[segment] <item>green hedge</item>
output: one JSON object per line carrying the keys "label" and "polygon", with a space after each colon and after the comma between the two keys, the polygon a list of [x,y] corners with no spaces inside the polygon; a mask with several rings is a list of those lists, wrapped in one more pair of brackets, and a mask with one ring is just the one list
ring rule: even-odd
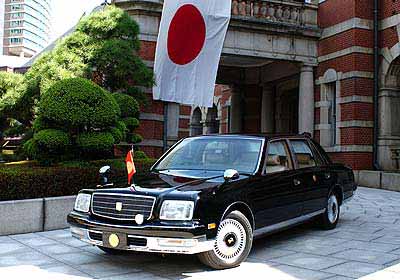
{"label": "green hedge", "polygon": [[[79,190],[86,188],[94,188],[99,182],[99,178],[98,171],[101,166],[108,165],[112,167],[111,181],[116,182],[119,187],[125,187],[127,178],[124,159],[108,160],[89,162],[70,162],[54,167],[21,166],[14,166],[0,165],[0,201],[30,199],[37,198],[73,195],[77,194]],[[139,159],[135,162],[138,173],[135,178],[137,182],[149,175],[150,167],[156,162],[152,159]]]}

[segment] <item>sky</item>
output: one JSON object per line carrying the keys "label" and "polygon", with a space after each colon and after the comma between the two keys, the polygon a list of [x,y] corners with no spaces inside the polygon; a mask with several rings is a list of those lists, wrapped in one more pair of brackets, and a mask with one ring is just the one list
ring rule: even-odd
{"label": "sky", "polygon": [[93,10],[93,8],[99,5],[105,1],[103,0],[53,0],[53,6],[52,29],[52,34],[51,38],[53,40],[65,33],[68,30],[78,22],[80,18],[85,12],[89,12]]}

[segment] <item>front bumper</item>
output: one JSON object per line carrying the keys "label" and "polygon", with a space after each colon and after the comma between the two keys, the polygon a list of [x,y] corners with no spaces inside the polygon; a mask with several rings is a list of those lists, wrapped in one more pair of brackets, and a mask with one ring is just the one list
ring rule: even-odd
{"label": "front bumper", "polygon": [[102,240],[103,233],[110,233],[123,234],[129,240],[140,240],[139,244],[131,244],[128,242],[126,246],[115,248],[121,250],[160,253],[189,254],[196,254],[208,251],[213,250],[215,241],[214,239],[207,239],[205,233],[201,234],[204,230],[203,226],[192,224],[193,225],[174,226],[152,225],[143,226],[115,225],[91,219],[87,215],[83,215],[72,211],[68,216],[68,223],[70,224],[72,236],[84,242],[97,246],[110,247]]}

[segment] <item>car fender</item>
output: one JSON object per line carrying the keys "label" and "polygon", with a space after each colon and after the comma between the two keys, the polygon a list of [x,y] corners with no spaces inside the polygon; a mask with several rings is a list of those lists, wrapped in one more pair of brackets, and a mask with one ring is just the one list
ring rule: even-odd
{"label": "car fender", "polygon": [[224,218],[231,212],[237,209],[238,209],[239,212],[241,207],[242,208],[246,209],[247,213],[242,213],[248,218],[250,218],[249,222],[251,223],[254,232],[255,226],[255,220],[253,212],[248,204],[242,201],[237,201],[232,203],[226,208],[221,217],[220,222],[221,223]]}

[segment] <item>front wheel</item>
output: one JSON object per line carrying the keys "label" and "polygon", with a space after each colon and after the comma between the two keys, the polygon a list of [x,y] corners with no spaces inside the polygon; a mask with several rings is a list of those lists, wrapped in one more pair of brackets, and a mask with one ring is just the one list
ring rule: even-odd
{"label": "front wheel", "polygon": [[215,269],[224,269],[238,266],[246,259],[250,252],[252,246],[253,234],[251,225],[247,218],[240,211],[234,211],[229,214],[226,217],[219,226],[215,244],[214,245],[214,249],[211,251],[200,253],[198,257],[202,263]]}
{"label": "front wheel", "polygon": [[330,230],[334,229],[337,225],[340,217],[340,207],[337,194],[333,192],[334,193],[331,193],[328,199],[327,204],[326,211],[321,215],[320,220],[320,225],[323,229]]}

